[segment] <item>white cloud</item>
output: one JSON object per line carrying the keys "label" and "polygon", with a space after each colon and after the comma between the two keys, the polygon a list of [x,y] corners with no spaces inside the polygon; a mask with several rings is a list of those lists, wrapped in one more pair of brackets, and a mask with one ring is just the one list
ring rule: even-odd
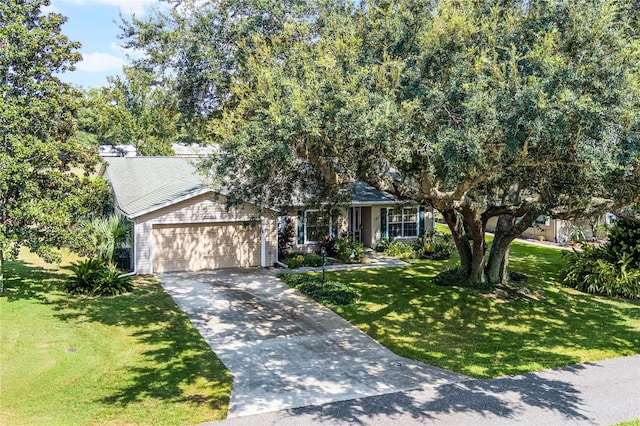
{"label": "white cloud", "polygon": [[111,50],[132,59],[139,59],[145,56],[145,51],[142,49],[126,48],[115,42],[112,42],[110,45]]}
{"label": "white cloud", "polygon": [[83,52],[83,59],[76,65],[77,69],[81,71],[94,72],[119,71],[126,62],[123,58],[112,55],[108,53],[96,52],[87,54]]}
{"label": "white cloud", "polygon": [[124,12],[134,13],[138,15],[144,14],[146,7],[159,3],[159,0],[57,0],[79,5],[104,4],[120,8]]}

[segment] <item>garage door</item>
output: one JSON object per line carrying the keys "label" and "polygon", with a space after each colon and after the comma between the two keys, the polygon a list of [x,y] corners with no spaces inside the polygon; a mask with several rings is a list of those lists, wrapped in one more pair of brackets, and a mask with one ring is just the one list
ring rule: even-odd
{"label": "garage door", "polygon": [[261,258],[260,253],[261,244],[259,223],[251,222],[228,224],[195,224],[173,225],[155,225],[153,229],[153,269],[155,273],[178,271],[195,271],[222,268],[259,266]]}

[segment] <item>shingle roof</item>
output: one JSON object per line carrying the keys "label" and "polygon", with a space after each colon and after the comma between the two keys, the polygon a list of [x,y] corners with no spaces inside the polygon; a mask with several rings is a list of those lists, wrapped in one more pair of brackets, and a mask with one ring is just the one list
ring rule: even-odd
{"label": "shingle roof", "polygon": [[128,216],[135,217],[146,211],[152,211],[170,204],[178,200],[188,198],[211,190],[202,176],[198,175],[195,165],[188,158],[168,157],[119,157],[107,159],[106,175],[112,185],[118,207]]}
{"label": "shingle roof", "polygon": [[390,194],[379,190],[363,182],[357,182],[353,184],[354,193],[351,198],[351,204],[373,204],[394,203],[398,201],[397,198]]}
{"label": "shingle roof", "polygon": [[[129,217],[135,217],[201,194],[208,191],[214,191],[208,186],[204,177],[198,174],[196,166],[191,159],[178,157],[114,157],[107,159],[106,176],[112,185],[118,208]],[[390,194],[376,189],[363,182],[358,182],[353,185],[353,194],[349,203],[356,205],[377,204],[388,204],[397,202],[396,198]]]}

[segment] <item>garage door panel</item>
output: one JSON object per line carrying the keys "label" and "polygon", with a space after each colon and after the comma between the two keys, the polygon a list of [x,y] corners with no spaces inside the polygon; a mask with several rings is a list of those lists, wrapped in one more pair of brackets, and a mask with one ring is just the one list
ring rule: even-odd
{"label": "garage door panel", "polygon": [[153,232],[153,258],[154,272],[189,271],[234,267],[260,266],[260,226],[256,223],[233,223],[235,224],[195,225],[163,225],[155,226]]}

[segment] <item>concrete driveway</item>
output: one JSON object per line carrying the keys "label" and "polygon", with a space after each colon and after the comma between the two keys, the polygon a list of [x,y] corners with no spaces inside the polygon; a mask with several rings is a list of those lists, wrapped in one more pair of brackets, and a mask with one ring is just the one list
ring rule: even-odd
{"label": "concrete driveway", "polygon": [[466,381],[468,377],[397,356],[331,311],[289,287],[265,269],[229,270],[201,273],[172,273],[157,276],[165,289],[169,293],[234,376],[228,418],[393,393],[436,385]]}

